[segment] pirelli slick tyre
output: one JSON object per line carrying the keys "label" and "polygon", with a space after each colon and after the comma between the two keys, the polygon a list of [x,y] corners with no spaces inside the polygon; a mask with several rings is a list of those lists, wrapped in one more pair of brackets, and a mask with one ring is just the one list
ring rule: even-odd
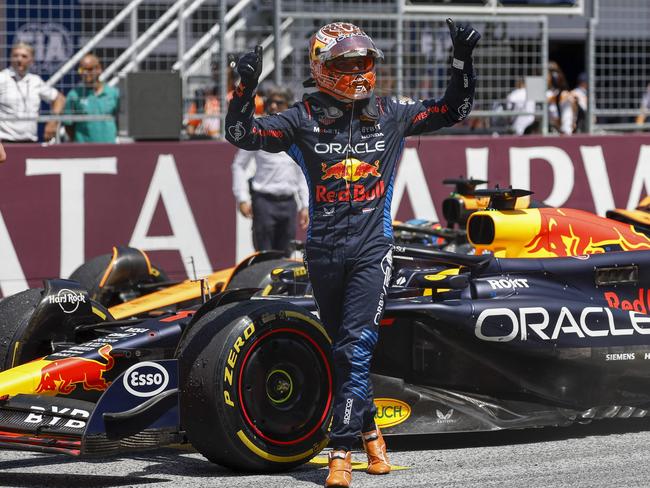
{"label": "pirelli slick tyre", "polygon": [[330,340],[321,324],[307,311],[291,304],[277,301],[253,300],[225,306],[221,312],[213,311],[198,319],[184,340],[179,353],[181,424],[193,446],[210,461],[237,470],[255,472],[270,472],[286,470],[306,462],[326,446],[331,413],[333,380],[330,351]]}
{"label": "pirelli slick tyre", "polygon": [[37,305],[39,304],[42,297],[42,289],[29,289],[6,298],[0,302],[0,370],[4,371],[14,365],[14,350],[16,347],[16,342],[20,340],[19,333],[29,321]]}

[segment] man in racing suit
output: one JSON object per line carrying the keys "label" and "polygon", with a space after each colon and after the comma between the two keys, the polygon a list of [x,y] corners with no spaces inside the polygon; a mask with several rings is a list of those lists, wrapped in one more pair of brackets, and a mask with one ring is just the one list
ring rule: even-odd
{"label": "man in racing suit", "polygon": [[255,119],[253,99],[262,67],[262,47],[242,56],[236,67],[242,79],[229,106],[226,118],[226,139],[240,148],[273,152],[285,151],[301,166],[310,190],[310,220],[306,244],[306,262],[321,320],[333,340],[335,383],[333,414],[330,436],[329,474],[325,486],[349,487],[351,482],[351,447],[360,433],[368,456],[369,474],[384,474],[390,471],[385,444],[374,420],[375,412],[369,370],[392,270],[392,243],[391,200],[395,175],[406,136],[417,135],[455,124],[467,117],[472,107],[475,83],[471,53],[481,35],[469,25],[457,25],[449,18],[448,25],[454,46],[450,82],[442,99],[418,101],[403,97],[374,97],[375,63],[384,56],[368,35],[350,23],[332,23],[321,28],[310,40],[310,64],[312,77],[318,90],[284,112]]}

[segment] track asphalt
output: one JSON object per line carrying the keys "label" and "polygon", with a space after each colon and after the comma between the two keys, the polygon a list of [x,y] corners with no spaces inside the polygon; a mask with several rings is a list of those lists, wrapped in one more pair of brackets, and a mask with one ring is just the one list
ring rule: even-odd
{"label": "track asphalt", "polygon": [[[650,465],[647,452],[650,441],[650,419],[596,421],[591,424],[560,428],[472,434],[452,434],[433,436],[416,436],[388,439],[392,463],[400,467],[388,476],[371,476],[362,471],[364,456],[360,451],[353,455],[357,464],[353,476],[353,487],[358,488],[439,487],[650,487]],[[322,486],[326,473],[324,455],[320,455],[312,462],[290,472],[271,475],[250,475],[232,472],[209,462],[190,448],[167,448],[91,460],[79,460],[57,455],[0,451],[0,487],[90,488],[95,487],[166,487],[170,488],[241,487],[285,488]]]}

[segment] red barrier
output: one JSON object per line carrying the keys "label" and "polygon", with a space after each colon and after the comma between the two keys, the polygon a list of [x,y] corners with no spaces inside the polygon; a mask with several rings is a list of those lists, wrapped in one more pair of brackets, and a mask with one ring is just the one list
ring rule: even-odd
{"label": "red barrier", "polygon": [[[0,166],[0,292],[5,296],[30,286],[39,286],[42,278],[68,275],[80,263],[93,256],[110,252],[112,244],[129,244],[149,250],[155,262],[176,278],[191,274],[190,258],[199,274],[231,265],[237,257],[235,203],[232,196],[230,165],[235,149],[225,142],[202,141],[198,142],[153,142],[118,145],[6,145],[8,161]],[[490,183],[532,189],[535,197],[548,203],[604,213],[610,207],[634,207],[641,198],[650,192],[650,136],[641,134],[626,136],[543,138],[515,138],[431,137],[409,140],[395,182],[392,210],[401,221],[415,216],[430,219],[442,218],[440,204],[450,189],[441,184],[442,178],[463,175],[489,179]]]}

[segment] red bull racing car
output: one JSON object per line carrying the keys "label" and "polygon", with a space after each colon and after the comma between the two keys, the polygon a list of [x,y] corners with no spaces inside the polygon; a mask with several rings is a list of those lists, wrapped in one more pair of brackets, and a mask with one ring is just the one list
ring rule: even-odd
{"label": "red bull racing car", "polygon": [[[203,280],[172,285],[141,251],[123,248],[90,262],[72,276],[92,290],[92,297],[77,281],[47,280],[44,290],[30,290],[0,301],[0,447],[89,455],[189,441],[210,460],[236,469],[264,471],[286,469],[309,460],[326,444],[332,386],[329,352],[330,340],[318,320],[303,267],[274,255],[258,255]],[[470,212],[465,216],[468,240],[480,253],[475,256],[446,253],[428,248],[398,246],[395,250],[396,269],[373,367],[379,423],[388,434],[470,431],[566,424],[605,416],[638,417],[646,416],[650,318],[650,252],[650,239],[634,226],[567,209],[517,209],[516,199],[525,195],[519,190],[501,189],[477,197],[492,199],[488,210]]]}
{"label": "red bull racing car", "polygon": [[[0,365],[0,447],[82,455],[95,455],[188,441],[209,460],[236,469],[251,471],[284,470],[305,462],[326,446],[332,396],[330,340],[318,319],[311,296],[256,296],[257,289],[227,290],[196,306],[154,317],[117,320],[74,281],[50,279],[42,290],[28,290],[0,302]],[[560,425],[607,417],[637,418],[646,416],[650,408],[650,251],[613,252],[558,258],[499,258],[492,255],[468,256],[427,249],[395,247],[395,258],[401,260],[401,282],[391,285],[372,369],[379,424],[387,434],[461,432]],[[439,266],[457,269],[454,275],[440,276]]]}
{"label": "red bull racing car", "polygon": [[[442,204],[447,227],[429,222],[393,223],[395,240],[399,245],[418,246],[467,254],[491,253],[499,257],[556,257],[607,252],[615,250],[635,250],[650,249],[650,232],[636,221],[623,222],[575,209],[545,207],[530,201],[530,192],[524,190],[502,189],[476,190],[475,186],[485,181],[461,178],[444,180],[456,188]],[[175,310],[200,302],[202,298],[224,290],[245,287],[263,288],[263,294],[282,293],[299,294],[307,280],[307,272],[300,260],[288,259],[281,252],[256,253],[233,267],[217,271],[199,280],[169,281],[164,272],[151,263],[146,253],[132,248],[115,247],[113,253],[96,257],[79,268],[69,277],[85,286],[92,298],[109,307],[113,317],[120,319],[155,312]]]}

